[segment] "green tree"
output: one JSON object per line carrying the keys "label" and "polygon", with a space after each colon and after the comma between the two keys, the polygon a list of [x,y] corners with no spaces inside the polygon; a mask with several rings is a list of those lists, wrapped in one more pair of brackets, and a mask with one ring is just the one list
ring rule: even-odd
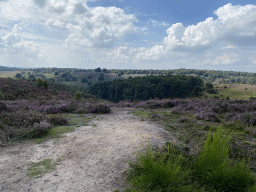
{"label": "green tree", "polygon": [[54,74],[55,76],[59,75],[59,72],[56,71]]}
{"label": "green tree", "polygon": [[84,77],[81,81],[81,83],[87,83],[89,81],[85,78]]}
{"label": "green tree", "polygon": [[206,92],[209,93],[215,93],[214,87],[212,83],[208,82],[205,84],[205,86]]}
{"label": "green tree", "polygon": [[98,78],[99,81],[104,81],[104,74],[101,74]]}
{"label": "green tree", "polygon": [[104,67],[102,71],[105,73],[107,73],[107,69],[105,68]]}
{"label": "green tree", "polygon": [[99,67],[94,70],[96,72],[101,72],[101,68]]}
{"label": "green tree", "polygon": [[20,79],[21,78],[21,74],[19,73],[18,72],[15,76],[15,77]]}
{"label": "green tree", "polygon": [[80,100],[82,97],[82,95],[80,91],[76,91],[76,93],[75,93],[74,97],[76,100]]}
{"label": "green tree", "polygon": [[44,82],[43,80],[39,78],[38,80],[37,78],[37,87],[39,88],[48,89],[48,85],[46,79]]}

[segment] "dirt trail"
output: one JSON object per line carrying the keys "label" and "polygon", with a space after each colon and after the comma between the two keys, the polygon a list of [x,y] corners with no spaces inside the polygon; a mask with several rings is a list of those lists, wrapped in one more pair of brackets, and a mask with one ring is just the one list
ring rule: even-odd
{"label": "dirt trail", "polygon": [[[77,128],[75,131],[64,134],[68,137],[61,138],[58,144],[53,144],[54,140],[47,141],[43,144],[50,146],[45,148],[41,144],[37,144],[27,141],[17,145],[0,148],[0,191],[17,192],[21,191],[40,192],[56,191],[59,192],[71,191],[78,192],[111,192],[118,188],[122,191],[127,187],[122,172],[129,168],[128,160],[136,160],[135,152],[138,150],[146,150],[149,141],[152,147],[156,146],[160,147],[164,145],[166,141],[175,142],[179,143],[179,140],[163,129],[160,125],[145,121],[140,121],[141,118],[127,113],[135,109],[129,108],[111,108],[112,112],[108,114],[99,114],[95,116],[100,120],[92,120],[92,122],[98,126],[84,126]],[[29,178],[26,174],[28,167],[27,163],[32,162],[38,162],[51,157],[54,162],[60,157],[64,158],[55,169],[48,172],[43,176],[38,178]]]}

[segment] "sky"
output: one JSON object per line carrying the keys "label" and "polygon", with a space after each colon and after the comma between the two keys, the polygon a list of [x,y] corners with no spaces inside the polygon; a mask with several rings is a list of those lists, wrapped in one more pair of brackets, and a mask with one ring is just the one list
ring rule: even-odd
{"label": "sky", "polygon": [[9,67],[34,68],[65,68],[94,69],[98,67],[110,69],[178,69],[182,68],[189,69],[256,72],[256,2],[251,0],[216,0],[212,1],[198,0],[163,0],[159,1],[151,0],[49,0],[0,0],[0,65]]}

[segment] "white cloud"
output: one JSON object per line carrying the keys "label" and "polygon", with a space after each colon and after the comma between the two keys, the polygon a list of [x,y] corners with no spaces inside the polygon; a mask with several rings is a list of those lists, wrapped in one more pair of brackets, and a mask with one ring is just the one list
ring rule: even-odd
{"label": "white cloud", "polygon": [[234,46],[234,45],[229,45],[225,47],[221,47],[221,50],[226,49],[232,49],[237,48],[239,48]]}
{"label": "white cloud", "polygon": [[13,31],[2,37],[3,44],[5,48],[5,52],[7,53],[18,54],[23,54],[23,56],[28,57],[38,57],[43,56],[40,52],[40,48],[35,42],[31,41],[24,41],[20,34],[19,34],[22,30],[16,23],[13,28]]}
{"label": "white cloud", "polygon": [[219,17],[214,22],[212,17],[207,18],[205,21],[201,22],[196,25],[191,25],[186,28],[180,23],[176,23],[166,30],[168,36],[164,38],[163,42],[167,45],[168,49],[175,51],[193,51],[197,49],[205,50],[211,47],[212,45],[217,44],[222,41],[225,42],[229,42],[234,44],[238,44],[245,43],[242,41],[248,37],[246,36],[255,36],[256,28],[254,24],[256,21],[256,6],[251,5],[241,6],[232,6],[232,4],[228,4],[213,12]]}
{"label": "white cloud", "polygon": [[152,23],[154,27],[159,26],[159,27],[162,26],[166,26],[170,24],[168,23],[162,22],[162,23],[158,21],[151,19],[149,19],[148,23]]}
{"label": "white cloud", "polygon": [[93,16],[89,19],[85,17],[78,20],[79,25],[68,24],[67,27],[70,32],[70,34],[65,42],[65,46],[68,47],[72,44],[89,47],[102,48],[112,48],[115,41],[120,39],[129,33],[133,33],[138,32],[138,28],[136,28],[132,23],[137,21],[133,15],[126,15],[122,9],[113,7],[103,8],[105,7],[97,7],[93,8],[91,12]]}
{"label": "white cloud", "polygon": [[223,54],[222,56],[218,56],[214,58],[216,59],[212,61],[212,64],[216,65],[221,64],[230,64],[238,61],[239,59],[239,55],[235,53],[231,54],[233,55]]}

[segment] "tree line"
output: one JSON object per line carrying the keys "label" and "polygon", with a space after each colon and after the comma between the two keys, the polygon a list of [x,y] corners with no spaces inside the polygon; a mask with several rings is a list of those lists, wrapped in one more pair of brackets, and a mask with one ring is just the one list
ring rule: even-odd
{"label": "tree line", "polygon": [[117,80],[111,81],[99,82],[87,87],[88,92],[93,95],[97,96],[110,101],[117,102],[121,100],[132,100],[130,101],[139,100],[145,100],[157,98],[161,99],[164,98],[168,98],[177,97],[181,98],[186,97],[198,97],[202,96],[202,92],[204,89],[204,84],[203,80],[197,77],[181,75],[151,76],[152,75],[142,77],[130,78],[123,80]]}

